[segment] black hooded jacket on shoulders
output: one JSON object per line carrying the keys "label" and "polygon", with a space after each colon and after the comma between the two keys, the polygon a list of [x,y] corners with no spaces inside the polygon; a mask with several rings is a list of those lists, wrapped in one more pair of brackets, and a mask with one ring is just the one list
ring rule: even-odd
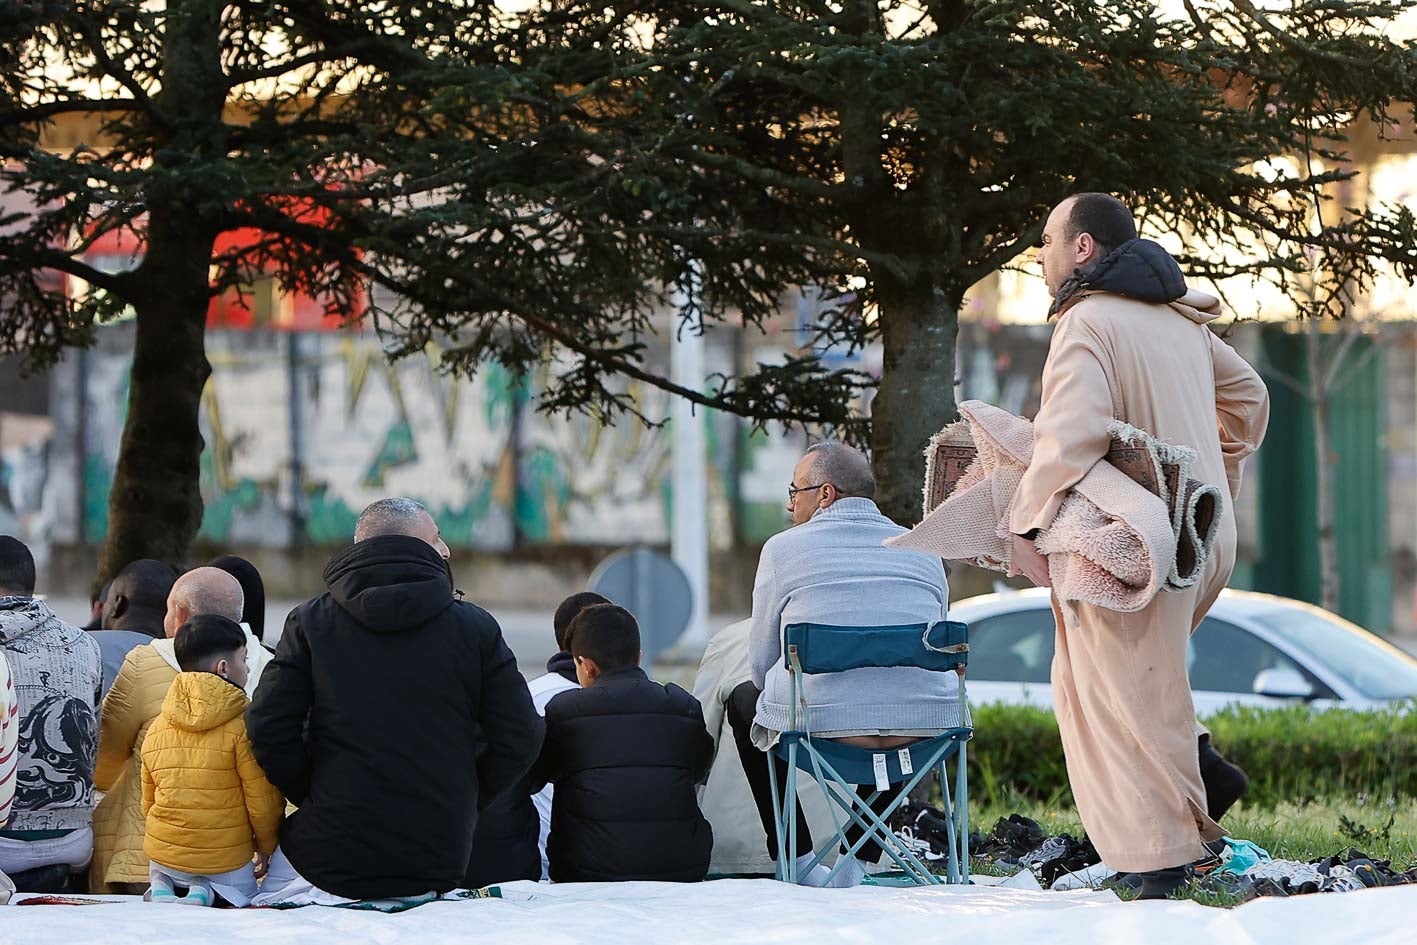
{"label": "black hooded jacket on shoulders", "polygon": [[1126,296],[1146,303],[1163,304],[1181,299],[1187,292],[1184,276],[1176,260],[1159,244],[1147,239],[1134,239],[1126,242],[1087,268],[1075,270],[1058,290],[1049,313],[1050,317],[1059,314],[1092,292],[1107,292]]}
{"label": "black hooded jacket on shoulders", "polygon": [[681,687],[654,683],[638,667],[609,671],[588,688],[560,693],[546,705],[546,742],[531,777],[534,790],[549,782],[556,784],[547,849],[550,878],[555,882],[651,881],[694,882],[706,877],[712,852],[712,829],[698,806],[696,786],[707,779],[714,751],[699,702]]}
{"label": "black hooded jacket on shoulders", "polygon": [[273,661],[267,665],[246,717],[254,754],[272,783],[299,809],[282,826],[280,846],[304,879],[329,893],[357,899],[405,896],[454,889],[462,882],[480,809],[521,781],[537,756],[544,728],[496,620],[480,607],[455,600],[447,565],[429,544],[408,536],[383,536],[360,542],[333,557],[323,575],[329,591],[291,611]]}

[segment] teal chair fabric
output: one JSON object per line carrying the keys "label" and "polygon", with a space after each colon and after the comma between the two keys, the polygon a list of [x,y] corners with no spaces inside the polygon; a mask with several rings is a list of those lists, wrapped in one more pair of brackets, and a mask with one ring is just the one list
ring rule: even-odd
{"label": "teal chair fabric", "polygon": [[[960,622],[942,621],[933,624],[857,627],[799,623],[784,628],[783,655],[789,673],[790,725],[773,750],[788,762],[787,783],[779,784],[775,772],[772,777],[779,856],[776,875],[783,881],[796,882],[799,870],[793,853],[796,847],[797,772],[802,771],[818,783],[837,817],[835,833],[818,848],[804,870],[811,870],[846,840],[847,829],[855,824],[864,834],[848,847],[832,874],[868,840],[874,840],[911,883],[968,883],[968,840],[966,746],[973,734],[965,687],[965,671],[968,660],[968,627]],[[958,723],[940,734],[899,748],[878,750],[855,747],[811,735],[810,711],[801,696],[804,676],[874,667],[923,669],[938,672],[956,672],[960,675]],[[890,830],[889,819],[921,781],[939,771],[942,801],[950,831],[943,878]],[[863,800],[856,793],[856,785],[875,785],[875,792]],[[884,794],[890,799],[883,815],[871,809]]]}

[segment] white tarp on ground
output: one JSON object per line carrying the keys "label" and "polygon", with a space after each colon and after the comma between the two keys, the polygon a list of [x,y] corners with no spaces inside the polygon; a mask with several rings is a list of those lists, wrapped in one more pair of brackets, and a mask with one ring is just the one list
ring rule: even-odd
{"label": "white tarp on ground", "polygon": [[1416,938],[1417,886],[1256,901],[1230,911],[1184,902],[1121,902],[1108,892],[1041,892],[993,887],[808,889],[762,880],[725,880],[685,886],[640,883],[551,886],[517,882],[503,887],[508,898],[435,903],[394,915],[315,906],[296,910],[220,910],[129,902],[82,907],[42,906],[0,908],[0,943],[22,945],[432,945],[460,942],[506,945],[694,945],[803,945],[952,942],[962,945],[1286,945],[1410,945]]}

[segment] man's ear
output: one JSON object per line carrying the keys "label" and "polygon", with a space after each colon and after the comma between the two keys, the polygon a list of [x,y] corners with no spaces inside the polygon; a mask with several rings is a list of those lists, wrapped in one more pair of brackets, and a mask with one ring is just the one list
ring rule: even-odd
{"label": "man's ear", "polygon": [[120,593],[116,593],[111,596],[109,604],[109,616],[113,618],[121,617],[129,608],[129,599],[124,595]]}
{"label": "man's ear", "polygon": [[1100,258],[1099,247],[1096,241],[1090,233],[1082,232],[1077,236],[1077,255],[1080,256],[1088,257],[1088,262],[1095,262]]}

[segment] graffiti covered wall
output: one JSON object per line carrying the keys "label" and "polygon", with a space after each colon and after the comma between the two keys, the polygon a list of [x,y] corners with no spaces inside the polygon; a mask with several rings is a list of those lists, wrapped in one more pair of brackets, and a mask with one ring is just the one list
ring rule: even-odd
{"label": "graffiti covered wall", "polygon": [[[535,410],[535,399],[498,365],[489,365],[470,380],[443,375],[429,357],[412,357],[391,365],[371,334],[209,330],[207,339],[213,375],[202,398],[201,427],[206,444],[200,467],[205,512],[200,537],[223,545],[285,548],[301,542],[325,546],[349,540],[359,511],[377,497],[409,494],[428,505],[452,547],[496,551],[526,544],[615,544],[668,541],[670,527],[670,442],[667,394],[633,382],[624,388],[651,426],[627,421],[605,427],[584,415],[544,415]],[[81,483],[66,492],[73,507],[55,540],[97,544],[107,531],[107,498],[125,419],[132,334],[126,325],[107,329],[96,349],[70,359],[50,376],[67,408],[56,412],[56,439],[83,443],[82,458],[70,455],[52,466],[62,479],[66,460],[82,468]],[[733,543],[731,504],[738,499],[735,444],[740,422],[714,414],[707,428],[713,537],[720,547]],[[729,368],[730,349],[722,345],[708,356],[714,370]]]}

